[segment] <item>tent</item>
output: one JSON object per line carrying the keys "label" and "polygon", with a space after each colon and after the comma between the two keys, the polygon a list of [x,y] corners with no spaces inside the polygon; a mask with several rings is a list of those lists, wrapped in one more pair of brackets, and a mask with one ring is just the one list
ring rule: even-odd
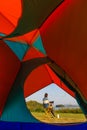
{"label": "tent", "polygon": [[86,0],[85,1],[79,0],[57,0],[53,2],[52,0],[45,1],[35,0],[15,0],[9,1],[4,0],[0,2],[0,59],[1,63],[0,64],[0,81],[1,85],[0,90],[0,117],[1,115],[0,129],[25,129],[32,128],[51,129],[77,129],[77,128],[86,130],[87,123],[78,124],[72,125],[59,126],[59,125],[56,126],[42,123],[34,118],[28,111],[25,105],[24,97],[26,97],[39,90],[49,84],[54,82],[55,83],[75,98],[76,98],[84,113],[87,117],[87,90],[86,86],[87,82],[86,78],[87,54],[87,48],[86,41],[87,39],[86,34],[87,22],[86,16],[87,4]]}

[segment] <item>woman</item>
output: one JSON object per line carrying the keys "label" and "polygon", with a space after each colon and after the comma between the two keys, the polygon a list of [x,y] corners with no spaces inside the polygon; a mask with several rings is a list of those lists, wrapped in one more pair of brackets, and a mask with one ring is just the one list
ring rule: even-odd
{"label": "woman", "polygon": [[43,106],[45,110],[45,113],[51,113],[54,118],[55,116],[53,109],[53,105],[54,101],[49,102],[48,97],[48,93],[45,93],[44,95],[43,102]]}
{"label": "woman", "polygon": [[44,95],[43,102],[43,106],[44,108],[48,108],[49,106],[48,93],[45,93]]}

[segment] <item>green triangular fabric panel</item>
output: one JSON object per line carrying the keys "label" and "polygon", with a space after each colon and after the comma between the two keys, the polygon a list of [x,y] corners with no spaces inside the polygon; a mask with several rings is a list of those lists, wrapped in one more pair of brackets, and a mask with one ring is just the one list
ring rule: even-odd
{"label": "green triangular fabric panel", "polygon": [[5,42],[11,49],[21,61],[22,59],[29,47],[29,45],[28,44],[24,44],[22,43],[9,41],[5,40]]}
{"label": "green triangular fabric panel", "polygon": [[33,46],[43,53],[44,54],[46,55],[46,52],[43,46],[42,41],[40,35],[33,44]]}
{"label": "green triangular fabric panel", "polygon": [[0,36],[5,36],[5,34],[1,33],[0,32]]}
{"label": "green triangular fabric panel", "polygon": [[25,101],[24,98],[23,89],[20,85],[18,86],[13,86],[13,87],[10,93],[7,101],[3,112],[1,117],[0,120],[4,121],[17,122],[38,122],[31,114],[27,108],[26,107]]}
{"label": "green triangular fabric panel", "polygon": [[17,35],[22,35],[35,29],[41,26],[41,25],[46,19],[53,11],[59,4],[60,6],[60,2],[61,3],[65,0],[23,0],[22,3],[23,4],[22,7],[23,7],[22,12],[22,16],[19,20],[17,28],[16,28],[12,34],[7,37],[19,36]]}

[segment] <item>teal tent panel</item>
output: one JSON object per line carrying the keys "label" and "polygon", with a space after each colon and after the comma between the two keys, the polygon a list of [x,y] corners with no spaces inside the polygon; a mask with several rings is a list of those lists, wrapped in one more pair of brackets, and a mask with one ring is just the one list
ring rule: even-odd
{"label": "teal tent panel", "polygon": [[1,33],[0,32],[0,36],[5,36],[5,34]]}
{"label": "teal tent panel", "polygon": [[31,114],[29,110],[27,109],[23,94],[23,88],[20,86],[14,86],[11,91],[10,93],[7,101],[3,112],[1,117],[0,120],[4,121],[19,122],[38,122]]}
{"label": "teal tent panel", "polygon": [[46,52],[43,46],[42,41],[40,35],[33,44],[33,46],[43,53],[44,54],[46,54]]}
{"label": "teal tent panel", "polygon": [[22,43],[9,41],[5,40],[5,42],[12,50],[17,56],[21,61],[23,57],[29,47],[29,45],[28,44],[24,44]]}

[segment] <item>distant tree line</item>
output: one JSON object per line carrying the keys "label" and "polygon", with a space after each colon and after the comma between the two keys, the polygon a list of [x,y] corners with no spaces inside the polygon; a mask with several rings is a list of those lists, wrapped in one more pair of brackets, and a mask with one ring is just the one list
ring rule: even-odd
{"label": "distant tree line", "polygon": [[[34,112],[44,112],[43,104],[40,103],[36,101],[30,100],[32,101],[29,101],[26,103],[27,107],[29,110],[29,111]],[[62,107],[59,109],[54,111],[57,113],[76,113],[74,114],[82,113],[82,110],[79,108],[64,108],[64,105],[60,104],[61,105],[57,105],[57,107]]]}
{"label": "distant tree line", "polygon": [[33,100],[29,101],[25,104],[27,104],[27,108],[32,112],[44,112],[43,104],[40,103],[36,101],[31,101]]}
{"label": "distant tree line", "polygon": [[79,108],[62,108],[58,110],[54,110],[58,113],[74,113],[72,114],[76,113],[74,114],[83,113],[81,109]]}

